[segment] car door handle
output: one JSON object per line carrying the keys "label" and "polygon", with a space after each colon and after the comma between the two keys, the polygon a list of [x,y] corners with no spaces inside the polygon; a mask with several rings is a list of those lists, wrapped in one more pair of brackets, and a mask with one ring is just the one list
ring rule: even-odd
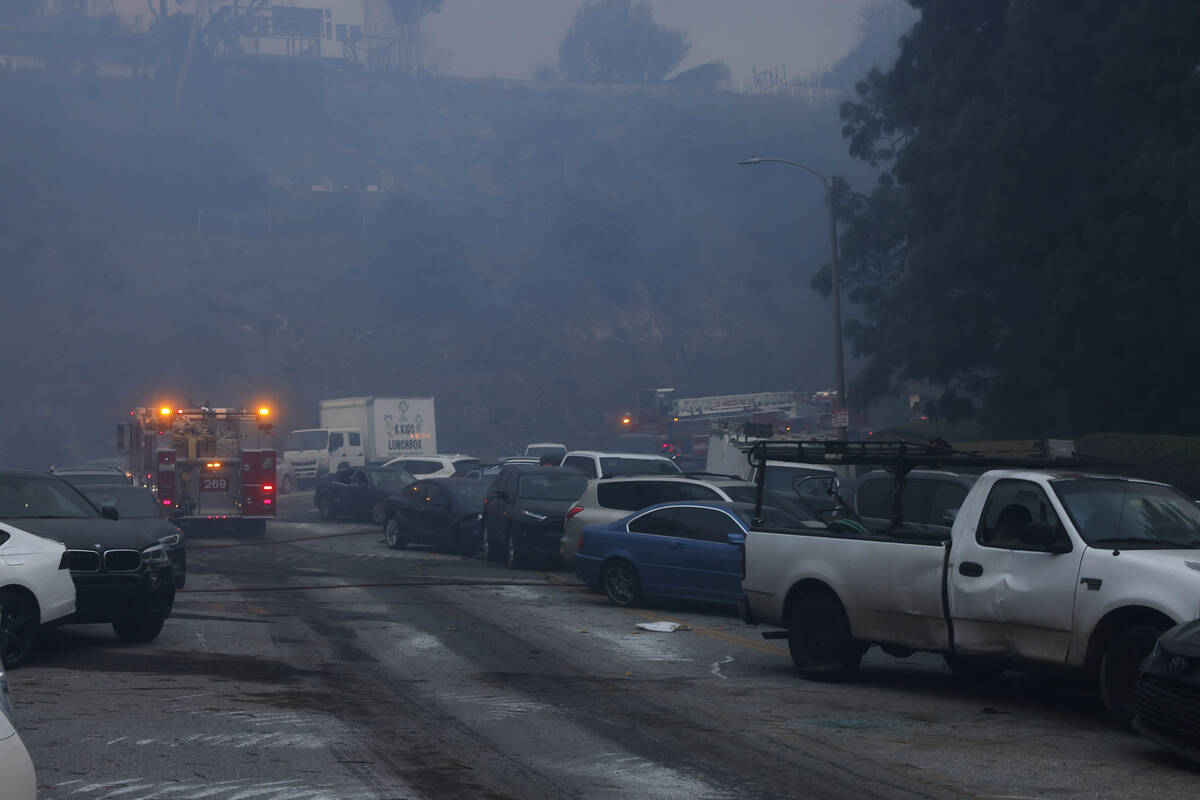
{"label": "car door handle", "polygon": [[961,575],[969,577],[978,577],[982,575],[984,571],[982,565],[975,562],[966,561],[961,563],[959,566],[959,571]]}

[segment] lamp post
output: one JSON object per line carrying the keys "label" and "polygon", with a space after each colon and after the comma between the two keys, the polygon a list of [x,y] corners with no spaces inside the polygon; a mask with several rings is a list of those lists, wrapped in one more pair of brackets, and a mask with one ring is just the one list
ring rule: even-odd
{"label": "lamp post", "polygon": [[[836,209],[834,193],[835,181],[834,176],[824,174],[804,164],[785,159],[764,157],[753,157],[739,162],[739,165],[755,165],[763,163],[779,163],[804,170],[820,179],[825,187],[829,218],[832,293],[835,352],[836,386],[837,398],[833,407],[833,412],[844,411],[846,407],[845,400],[846,396],[844,368],[841,311]],[[839,438],[843,440],[847,438],[846,425],[838,425]]]}

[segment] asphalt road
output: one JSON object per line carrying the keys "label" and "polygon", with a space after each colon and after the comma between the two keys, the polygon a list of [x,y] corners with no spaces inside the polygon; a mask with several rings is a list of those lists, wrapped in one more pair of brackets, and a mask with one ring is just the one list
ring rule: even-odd
{"label": "asphalt road", "polygon": [[[190,539],[188,584],[161,636],[149,645],[120,645],[106,626],[76,626],[53,631],[32,663],[10,674],[20,730],[37,766],[42,800],[200,800],[346,800],[392,798],[929,798],[1195,798],[1200,773],[1133,735],[1111,729],[1096,695],[1054,679],[1010,675],[983,689],[958,684],[935,657],[898,660],[872,650],[857,682],[839,686],[799,680],[780,642],[764,640],[727,610],[692,606],[623,610],[590,593],[566,571],[518,570],[428,550],[390,551],[370,524],[318,522],[306,494],[285,498],[265,540]],[[688,629],[665,633],[639,632],[637,622],[678,621]]]}

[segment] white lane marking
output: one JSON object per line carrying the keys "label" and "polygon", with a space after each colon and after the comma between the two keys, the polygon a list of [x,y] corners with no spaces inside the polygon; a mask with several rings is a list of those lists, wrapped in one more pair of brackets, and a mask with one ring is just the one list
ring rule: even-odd
{"label": "white lane marking", "polygon": [[713,663],[710,671],[713,675],[722,679],[727,679],[727,676],[722,673],[721,668],[722,666],[733,662],[734,658],[731,656],[727,656],[722,659]]}
{"label": "white lane marking", "polygon": [[207,652],[210,649],[206,640],[202,632],[198,631],[195,634],[195,635],[202,650]]}

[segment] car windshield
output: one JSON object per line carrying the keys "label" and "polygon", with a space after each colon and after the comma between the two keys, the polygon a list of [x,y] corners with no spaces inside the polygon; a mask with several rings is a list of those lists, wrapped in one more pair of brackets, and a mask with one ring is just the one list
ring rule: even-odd
{"label": "car windshield", "polygon": [[66,473],[58,476],[75,486],[93,485],[130,486],[129,480],[121,473],[114,472],[110,473]]}
{"label": "car windshield", "polygon": [[646,459],[615,457],[600,457],[601,473],[603,477],[613,477],[625,475],[664,474],[680,474],[680,469],[671,461],[664,459]]}
{"label": "car windshield", "polygon": [[90,487],[82,492],[98,507],[110,506],[118,510],[120,518],[128,519],[156,518],[161,516],[158,504],[153,494],[148,490],[137,489],[126,491],[107,491],[100,487]]}
{"label": "car windshield", "polygon": [[482,480],[464,479],[449,479],[439,484],[451,494],[460,504],[482,506],[488,484]]}
{"label": "car windshield", "polygon": [[1171,487],[1127,481],[1097,478],[1089,479],[1053,481],[1053,488],[1085,542],[1090,546],[1108,549],[1200,549],[1200,508],[1184,495]]}
{"label": "car windshield", "polygon": [[290,451],[323,450],[327,449],[328,439],[328,430],[310,430],[308,431],[294,431],[289,434],[286,441],[285,449]]}
{"label": "car windshield", "polygon": [[562,473],[558,474],[531,474],[519,476],[518,485],[518,496],[524,499],[567,502],[576,500],[583,494],[588,482],[587,477],[577,474]]}
{"label": "car windshield", "polygon": [[81,494],[58,478],[49,477],[1,476],[0,481],[0,518],[10,519],[45,518],[98,518],[98,512]]}
{"label": "car windshield", "polygon": [[395,468],[366,470],[373,486],[384,488],[400,488],[412,483],[416,480],[411,474],[401,468]]}

